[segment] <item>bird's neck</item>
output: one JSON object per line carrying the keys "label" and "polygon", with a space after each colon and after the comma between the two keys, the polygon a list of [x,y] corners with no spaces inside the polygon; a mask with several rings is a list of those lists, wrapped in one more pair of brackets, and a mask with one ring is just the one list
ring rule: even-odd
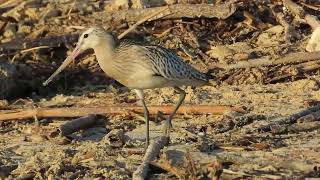
{"label": "bird's neck", "polygon": [[94,49],[93,47],[99,65],[104,72],[108,75],[112,77],[114,73],[112,67],[113,62],[115,55],[116,52],[115,51],[116,46],[114,41],[102,40]]}
{"label": "bird's neck", "polygon": [[115,53],[115,43],[107,40],[101,40],[98,45],[94,48],[94,51],[98,61],[98,62],[102,69],[103,67],[101,66],[104,66],[108,64],[110,64],[110,61],[111,63]]}

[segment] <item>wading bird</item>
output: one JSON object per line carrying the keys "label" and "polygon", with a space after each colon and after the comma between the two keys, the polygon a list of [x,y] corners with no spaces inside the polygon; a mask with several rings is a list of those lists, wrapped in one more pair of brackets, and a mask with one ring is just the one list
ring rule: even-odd
{"label": "wading bird", "polygon": [[110,77],[111,77],[130,89],[134,89],[144,109],[144,116],[146,124],[146,146],[149,146],[149,114],[148,109],[145,103],[143,90],[148,89],[172,87],[180,94],[180,98],[173,111],[165,122],[164,128],[168,134],[172,126],[171,123],[173,117],[185,98],[186,92],[178,87],[183,86],[200,86],[208,83],[208,76],[200,72],[185,62],[173,52],[165,48],[158,46],[142,44],[126,40],[120,41],[112,35],[113,34],[100,27],[91,27],[80,36],[76,47],[72,53],[54,73],[42,84],[46,85],[74,59],[85,50],[89,49],[93,49],[98,62],[103,71]]}

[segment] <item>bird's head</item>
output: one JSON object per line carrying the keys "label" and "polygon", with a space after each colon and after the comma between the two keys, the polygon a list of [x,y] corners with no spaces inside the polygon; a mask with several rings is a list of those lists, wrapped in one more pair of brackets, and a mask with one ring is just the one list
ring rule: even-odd
{"label": "bird's head", "polygon": [[113,46],[115,45],[115,41],[113,35],[109,32],[107,31],[103,28],[99,26],[94,26],[96,27],[92,27],[83,32],[80,36],[76,47],[70,56],[74,59],[80,54],[84,51],[88,49],[94,49],[102,43],[100,42],[106,42],[107,40],[107,44]]}
{"label": "bird's head", "polygon": [[89,28],[80,35],[76,48],[73,51],[70,56],[68,56],[59,68],[42,84],[45,86],[57,75],[64,69],[80,54],[84,51],[88,49],[94,49],[98,46],[100,45],[115,46],[115,39],[113,35],[109,32],[107,32],[104,28],[97,26]]}

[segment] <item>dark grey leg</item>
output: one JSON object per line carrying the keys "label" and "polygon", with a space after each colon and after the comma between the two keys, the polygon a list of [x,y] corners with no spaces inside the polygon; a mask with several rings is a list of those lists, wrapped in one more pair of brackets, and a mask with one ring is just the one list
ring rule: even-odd
{"label": "dark grey leg", "polygon": [[175,90],[178,91],[179,95],[180,95],[179,100],[175,107],[173,111],[170,115],[168,119],[166,121],[164,125],[164,132],[166,136],[169,136],[170,131],[172,127],[172,122],[171,122],[173,118],[176,113],[176,112],[179,108],[183,102],[185,98],[186,94],[184,90],[183,90],[178,87],[174,87]]}
{"label": "dark grey leg", "polygon": [[146,150],[149,145],[149,112],[145,103],[144,99],[144,95],[143,90],[139,89],[135,89],[136,93],[139,98],[142,105],[144,109],[144,116],[146,124]]}

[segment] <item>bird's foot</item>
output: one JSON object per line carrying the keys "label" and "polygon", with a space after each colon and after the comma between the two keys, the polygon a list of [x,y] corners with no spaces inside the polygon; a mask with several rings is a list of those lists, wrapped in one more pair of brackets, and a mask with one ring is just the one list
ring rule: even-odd
{"label": "bird's foot", "polygon": [[163,125],[163,132],[166,137],[170,137],[170,132],[172,128],[172,125],[171,120],[166,120]]}

